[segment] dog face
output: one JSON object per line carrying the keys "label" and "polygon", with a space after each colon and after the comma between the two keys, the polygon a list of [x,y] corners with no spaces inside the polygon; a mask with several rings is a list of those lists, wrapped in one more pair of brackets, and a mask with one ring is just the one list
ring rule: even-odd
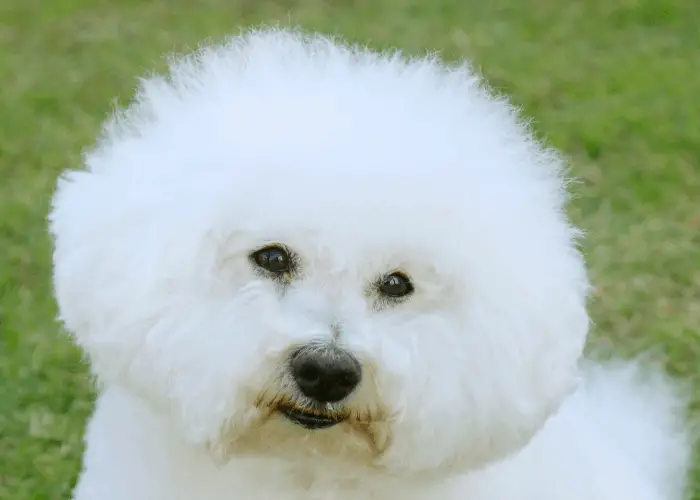
{"label": "dog face", "polygon": [[576,231],[561,212],[565,196],[557,158],[534,142],[505,103],[490,96],[466,67],[446,69],[433,60],[409,60],[348,48],[323,38],[275,30],[250,33],[172,64],[172,78],[144,80],[136,103],[109,121],[102,139],[86,156],[87,170],[67,173],[59,183],[51,215],[56,294],[64,324],[90,358],[94,373],[105,384],[126,387],[168,418],[191,444],[205,446],[217,458],[248,454],[312,461],[332,460],[399,473],[477,467],[523,446],[573,387],[588,326],[585,269],[575,245]]}

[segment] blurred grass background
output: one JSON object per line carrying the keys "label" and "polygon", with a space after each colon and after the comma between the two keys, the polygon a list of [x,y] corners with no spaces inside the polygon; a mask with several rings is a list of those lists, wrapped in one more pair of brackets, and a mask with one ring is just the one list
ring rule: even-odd
{"label": "blurred grass background", "polygon": [[[585,249],[598,290],[591,307],[596,325],[594,342],[602,351],[632,353],[653,348],[674,373],[691,379],[700,396],[700,42],[700,3],[689,0],[263,0],[119,0],[2,0],[0,12],[0,500],[67,499],[79,468],[82,429],[91,407],[91,387],[79,354],[57,328],[50,284],[50,248],[45,221],[49,199],[58,171],[78,165],[80,152],[94,138],[115,97],[128,101],[138,75],[162,66],[161,54],[193,48],[202,38],[219,38],[244,25],[273,21],[338,34],[379,47],[398,46],[413,54],[438,49],[447,58],[469,57],[497,89],[508,93],[534,120],[537,133],[569,156],[579,182],[571,214],[589,233]],[[700,500],[700,475],[695,473],[695,498]]]}

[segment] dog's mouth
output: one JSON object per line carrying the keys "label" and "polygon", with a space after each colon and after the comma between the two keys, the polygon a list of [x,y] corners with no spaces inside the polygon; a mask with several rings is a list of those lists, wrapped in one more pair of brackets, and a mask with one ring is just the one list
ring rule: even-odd
{"label": "dog's mouth", "polygon": [[281,407],[277,409],[285,418],[297,425],[309,430],[315,430],[329,428],[342,422],[343,420],[340,416],[336,416],[325,414],[314,413],[300,410],[295,408],[285,407]]}

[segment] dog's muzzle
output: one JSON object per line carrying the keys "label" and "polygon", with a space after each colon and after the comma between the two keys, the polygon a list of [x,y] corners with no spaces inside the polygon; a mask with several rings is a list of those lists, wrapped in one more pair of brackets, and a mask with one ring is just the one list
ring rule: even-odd
{"label": "dog's muzzle", "polygon": [[340,402],[352,394],[361,381],[362,372],[360,364],[355,357],[346,351],[334,346],[309,345],[298,350],[293,354],[290,360],[290,371],[299,392],[312,403],[307,408],[303,408],[299,405],[283,405],[278,408],[279,412],[292,422],[305,428],[314,430],[331,427],[343,421],[343,417],[339,414],[326,411],[327,407],[331,404]]}

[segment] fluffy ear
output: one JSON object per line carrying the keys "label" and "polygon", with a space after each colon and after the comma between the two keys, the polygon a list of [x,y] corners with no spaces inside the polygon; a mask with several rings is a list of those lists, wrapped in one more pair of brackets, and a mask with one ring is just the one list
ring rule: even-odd
{"label": "fluffy ear", "polygon": [[[140,143],[143,158],[122,165],[124,153],[118,146],[95,150],[87,156],[88,170],[68,172],[58,182],[49,217],[50,230],[54,240],[54,287],[61,321],[90,359],[92,371],[104,387],[120,387],[167,416],[185,439],[200,446],[211,442],[213,454],[222,432],[234,433],[255,415],[254,398],[277,365],[275,346],[268,338],[275,329],[264,321],[274,318],[274,302],[255,281],[246,255],[227,254],[226,269],[222,273],[218,218],[210,214],[218,208],[213,196],[200,196],[199,188],[211,178],[188,174],[180,176],[134,174],[133,164],[145,168],[152,146],[146,139]],[[211,183],[208,193],[216,193],[217,184]],[[244,239],[238,243],[248,248],[251,243]]]}
{"label": "fluffy ear", "polygon": [[118,345],[127,346],[128,329],[123,329],[122,319],[123,297],[131,269],[123,265],[127,243],[118,234],[118,207],[109,203],[119,193],[110,191],[101,177],[87,170],[65,172],[58,180],[49,216],[50,231],[53,238],[53,288],[59,311],[59,319],[78,345],[83,349],[90,359],[95,370],[99,366],[113,366],[127,363],[127,358],[121,354]]}
{"label": "fluffy ear", "polygon": [[110,254],[99,256],[102,252],[100,241],[110,221],[101,222],[100,217],[103,212],[99,184],[89,170],[84,171],[68,171],[59,177],[49,213],[49,227],[53,242],[53,279],[54,293],[59,307],[59,318],[78,343],[89,343],[89,333],[94,330],[98,332],[102,329],[95,328],[95,319],[91,318],[95,306],[94,300],[95,284],[103,267],[96,262],[98,258],[109,265]]}

